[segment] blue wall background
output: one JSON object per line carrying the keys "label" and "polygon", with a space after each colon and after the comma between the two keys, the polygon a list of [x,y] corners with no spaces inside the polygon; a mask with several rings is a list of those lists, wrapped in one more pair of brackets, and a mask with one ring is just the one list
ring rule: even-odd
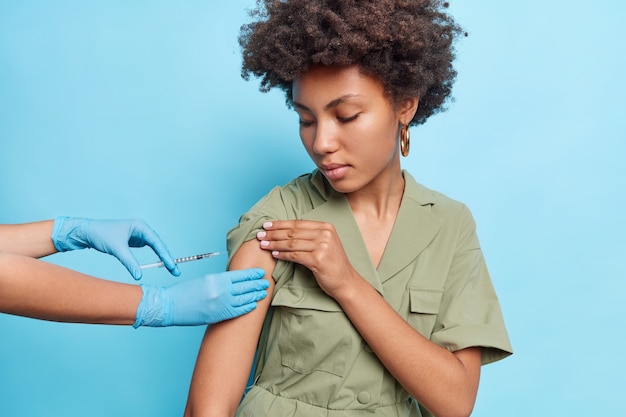
{"label": "blue wall background", "polygon": [[[626,411],[621,396],[626,385],[623,332],[625,281],[625,112],[624,3],[614,0],[598,4],[580,1],[453,2],[451,11],[471,35],[458,44],[459,75],[450,109],[412,132],[412,154],[402,162],[421,182],[467,203],[472,209],[516,353],[513,357],[485,368],[474,416],[579,415],[620,415]],[[108,2],[0,0],[0,222],[17,223],[68,215],[101,218],[143,217],[161,234],[175,257],[223,249],[225,233],[248,207],[273,186],[313,168],[298,140],[296,116],[286,109],[281,93],[259,94],[256,82],[245,82],[239,77],[240,55],[236,37],[254,0],[222,2],[112,1]],[[0,416],[181,416],[203,328],[145,329],[53,323],[0,315]],[[89,251],[54,255],[47,260],[107,279],[133,281],[115,259]],[[182,265],[183,279],[224,270],[225,257]],[[164,284],[175,281],[162,270],[149,270],[144,277],[145,283]],[[137,250],[137,256],[146,263],[155,259],[147,250]]]}

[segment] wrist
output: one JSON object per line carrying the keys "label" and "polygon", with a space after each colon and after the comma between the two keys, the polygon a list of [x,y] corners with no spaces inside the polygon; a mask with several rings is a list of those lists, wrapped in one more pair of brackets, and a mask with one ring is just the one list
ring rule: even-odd
{"label": "wrist", "polygon": [[67,248],[63,243],[65,240],[65,236],[62,236],[62,232],[65,221],[69,218],[66,216],[61,216],[54,219],[53,227],[52,231],[51,236],[52,241],[57,251],[62,252],[72,249]]}
{"label": "wrist", "polygon": [[135,321],[132,327],[137,328],[141,326],[156,327],[161,327],[166,326],[165,297],[163,288],[155,286],[150,286],[141,284],[140,287],[142,288],[143,294],[138,306]]}
{"label": "wrist", "polygon": [[62,252],[85,248],[87,245],[84,241],[83,236],[85,233],[83,229],[85,228],[84,224],[88,219],[83,219],[71,218],[67,216],[60,216],[55,219],[51,236],[51,238],[56,249],[60,252]]}
{"label": "wrist", "polygon": [[340,305],[348,305],[355,302],[358,302],[362,296],[362,291],[364,290],[364,286],[370,287],[369,283],[355,271],[353,270],[349,277],[343,285],[338,287],[334,292],[332,296]]}

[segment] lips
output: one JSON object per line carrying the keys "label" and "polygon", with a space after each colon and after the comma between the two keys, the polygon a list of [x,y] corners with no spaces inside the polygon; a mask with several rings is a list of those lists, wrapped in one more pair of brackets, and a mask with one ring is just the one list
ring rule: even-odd
{"label": "lips", "polygon": [[325,164],[320,166],[320,168],[326,177],[330,180],[336,180],[340,179],[346,175],[348,170],[349,170],[349,166],[344,164]]}

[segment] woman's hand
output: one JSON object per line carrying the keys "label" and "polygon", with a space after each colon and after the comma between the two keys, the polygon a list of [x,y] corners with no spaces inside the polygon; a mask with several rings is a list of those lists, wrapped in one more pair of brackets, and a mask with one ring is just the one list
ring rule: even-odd
{"label": "woman's hand", "polygon": [[261,249],[270,251],[275,259],[285,260],[300,264],[311,270],[320,286],[329,296],[336,298],[340,292],[349,288],[351,283],[358,275],[349,261],[337,232],[332,224],[322,222],[301,220],[267,222],[263,224],[264,231],[257,232],[257,238],[260,242]]}

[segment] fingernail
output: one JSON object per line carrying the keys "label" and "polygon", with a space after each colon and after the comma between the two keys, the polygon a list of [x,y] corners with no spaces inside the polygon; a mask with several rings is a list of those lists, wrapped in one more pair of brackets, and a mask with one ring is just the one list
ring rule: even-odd
{"label": "fingernail", "polygon": [[260,242],[261,247],[265,247],[269,246],[269,241],[266,241],[264,240]]}
{"label": "fingernail", "polygon": [[257,234],[257,238],[264,238],[266,236],[266,232],[264,231],[259,231]]}
{"label": "fingernail", "polygon": [[267,222],[263,223],[263,229],[268,229],[272,227],[273,223],[271,222]]}
{"label": "fingernail", "polygon": [[280,254],[279,253],[278,251],[272,251],[272,256],[276,257]]}

